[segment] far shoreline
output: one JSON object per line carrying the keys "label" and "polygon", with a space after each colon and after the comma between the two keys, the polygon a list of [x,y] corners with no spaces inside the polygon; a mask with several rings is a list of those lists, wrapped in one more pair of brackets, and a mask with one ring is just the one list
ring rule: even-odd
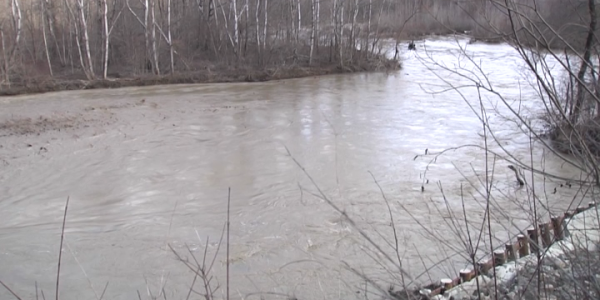
{"label": "far shoreline", "polygon": [[380,57],[343,67],[336,64],[319,65],[310,67],[297,65],[256,69],[248,67],[227,68],[223,69],[182,72],[165,75],[148,75],[123,77],[114,75],[113,78],[92,80],[76,79],[42,78],[32,78],[20,84],[16,84],[0,89],[0,97],[41,94],[51,92],[118,88],[181,84],[237,83],[246,82],[262,82],[319,76],[368,72],[383,72],[401,70],[401,61]]}

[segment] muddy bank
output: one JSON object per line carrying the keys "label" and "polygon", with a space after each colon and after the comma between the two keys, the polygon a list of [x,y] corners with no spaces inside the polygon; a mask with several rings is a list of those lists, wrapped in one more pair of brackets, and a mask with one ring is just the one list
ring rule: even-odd
{"label": "muddy bank", "polygon": [[213,70],[209,69],[200,71],[179,72],[172,75],[121,76],[117,73],[114,77],[120,78],[99,79],[95,80],[50,78],[46,77],[24,79],[7,87],[0,87],[0,96],[11,96],[25,94],[33,94],[57,91],[96,89],[175,84],[214,83],[249,82],[258,82],[325,75],[361,72],[397,70],[402,66],[397,61],[379,57],[370,60],[357,62],[342,67],[338,64],[328,64],[311,67],[295,65],[257,69],[249,67],[227,68]]}

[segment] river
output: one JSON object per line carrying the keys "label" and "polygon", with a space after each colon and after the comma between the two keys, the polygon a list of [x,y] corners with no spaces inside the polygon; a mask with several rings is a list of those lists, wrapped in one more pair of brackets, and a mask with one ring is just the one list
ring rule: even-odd
{"label": "river", "polygon": [[[459,54],[457,45],[467,46],[467,40],[446,37],[417,41],[418,51],[402,51],[403,67],[399,72],[338,75],[256,83],[177,85],[66,92],[0,98],[0,279],[24,299],[35,299],[36,285],[50,299],[54,298],[58,253],[65,202],[69,199],[60,280],[60,299],[98,299],[107,283],[104,299],[145,299],[158,295],[167,299],[185,299],[195,276],[166,245],[191,261],[190,252],[201,262],[206,248],[208,265],[219,250],[211,274],[216,298],[224,298],[226,282],[225,240],[219,243],[227,217],[228,191],[230,187],[230,298],[247,299],[296,297],[300,299],[365,298],[364,281],[347,269],[349,265],[384,285],[400,284],[400,275],[358,231],[363,232],[393,258],[401,257],[404,267],[413,277],[451,255],[431,271],[435,279],[447,273],[453,276],[465,259],[452,254],[461,246],[448,220],[463,222],[462,202],[469,222],[481,223],[483,200],[476,192],[485,164],[484,151],[473,146],[448,152],[429,165],[434,153],[467,144],[484,147],[483,128],[475,113],[479,104],[477,88],[464,89],[464,98],[448,87],[472,84],[450,70],[470,72],[475,70],[467,58]],[[539,114],[540,104],[534,89],[529,87],[517,54],[509,45],[472,44],[467,48],[497,90],[527,115]],[[488,113],[500,143],[517,157],[529,162],[531,151],[535,164],[562,177],[576,178],[580,173],[536,144],[532,149],[526,136],[518,133],[519,125],[496,98],[483,96],[486,107],[499,106]],[[493,234],[499,241],[530,223],[522,207],[527,205],[527,191],[518,188],[507,163],[497,159],[494,173]],[[573,192],[555,181],[537,179],[535,187],[551,210],[564,211]],[[397,257],[390,219],[392,212],[399,247]],[[352,217],[354,223],[347,221],[322,196]],[[202,294],[203,286],[198,278],[194,290]],[[12,298],[5,289],[0,289],[1,299]],[[442,182],[446,203],[437,184]],[[378,184],[389,202],[389,211]],[[192,300],[201,298],[193,291]],[[366,293],[376,293],[370,286]]]}

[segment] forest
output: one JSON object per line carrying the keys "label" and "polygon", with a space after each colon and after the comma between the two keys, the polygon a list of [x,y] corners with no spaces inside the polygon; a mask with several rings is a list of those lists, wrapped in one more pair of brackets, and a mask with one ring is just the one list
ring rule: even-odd
{"label": "forest", "polygon": [[[507,39],[510,27],[503,1],[464,0],[459,1],[416,0],[109,0],[7,0],[0,3],[0,95],[60,89],[123,86],[123,81],[137,79],[128,85],[182,82],[254,81],[343,72],[380,70],[399,68],[398,57],[390,59],[382,55],[386,47],[431,34],[467,33],[490,41]],[[569,6],[557,0],[547,0],[545,7],[535,11],[560,24],[567,18],[573,19],[581,1],[569,1]],[[533,0],[511,1],[521,11],[531,10]],[[576,19],[574,25],[563,29],[576,28]]]}

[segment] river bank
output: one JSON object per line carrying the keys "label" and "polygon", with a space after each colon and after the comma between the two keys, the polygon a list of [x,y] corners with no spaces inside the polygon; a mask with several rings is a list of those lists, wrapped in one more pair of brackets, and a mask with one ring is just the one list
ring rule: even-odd
{"label": "river bank", "polygon": [[112,78],[104,79],[86,80],[82,73],[79,78],[41,77],[25,78],[8,86],[0,87],[0,96],[12,96],[26,94],[35,94],[58,91],[114,88],[174,84],[221,83],[246,82],[263,82],[268,81],[326,75],[362,72],[388,71],[401,69],[401,64],[396,60],[387,58],[383,55],[374,55],[368,59],[358,59],[343,66],[337,63],[323,62],[316,63],[312,66],[305,64],[297,64],[266,67],[246,66],[234,67],[226,66],[195,71],[179,72],[167,75],[151,75],[113,74]]}

